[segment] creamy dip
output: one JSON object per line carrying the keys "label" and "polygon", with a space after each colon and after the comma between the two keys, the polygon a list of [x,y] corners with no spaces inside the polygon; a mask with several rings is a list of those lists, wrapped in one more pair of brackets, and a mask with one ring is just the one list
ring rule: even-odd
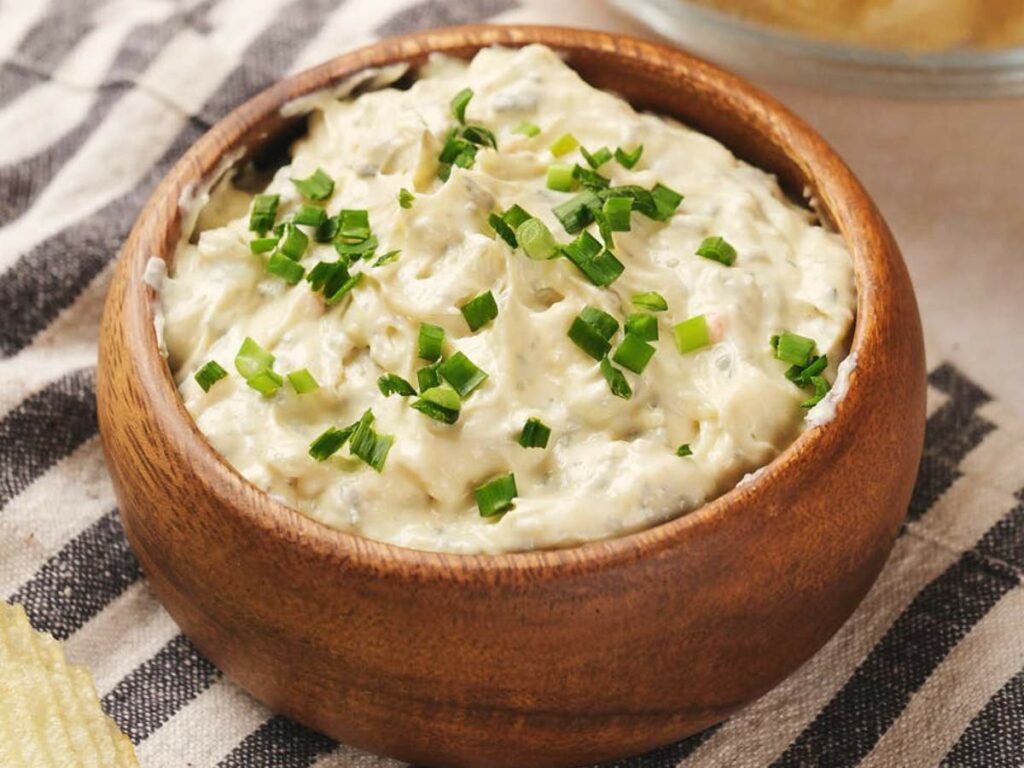
{"label": "creamy dip", "polygon": [[[228,187],[193,241],[182,240],[161,291],[168,357],[186,407],[211,443],[242,475],[280,500],[325,524],[410,548],[468,553],[513,551],[566,546],[643,529],[700,506],[771,460],[802,432],[809,391],[789,381],[769,339],[785,331],[812,339],[830,363],[822,376],[831,382],[844,355],[854,316],[855,290],[851,260],[840,237],[817,224],[814,214],[787,200],[773,177],[740,161],[719,143],[672,120],[635,112],[624,100],[589,86],[548,48],[533,45],[520,50],[484,49],[469,63],[436,56],[409,90],[387,88],[351,98],[314,101],[309,130],[265,190],[281,197],[275,220],[285,221],[306,201],[291,180],[309,178],[319,167],[336,182],[326,212],[365,208],[381,254],[400,249],[398,259],[377,267],[370,258],[350,267],[364,278],[342,300],[330,305],[304,280],[293,286],[266,270],[267,257],[250,252],[250,196]],[[568,259],[534,260],[496,235],[487,217],[517,204],[539,219],[563,245],[574,239],[551,210],[575,195],[546,187],[551,164],[586,164],[578,148],[555,159],[549,147],[568,132],[587,150],[644,147],[632,170],[614,159],[597,168],[614,185],[667,186],[685,197],[665,222],[632,212],[631,230],[613,233],[614,251],[625,270],[610,286],[596,286]],[[633,295],[657,290],[669,307],[654,314],[659,331],[655,352],[640,375],[616,365],[633,391],[629,399],[614,395],[598,363],[566,336],[572,322],[588,304],[622,321],[638,308]],[[457,422],[444,424],[411,407],[416,397],[383,396],[377,379],[391,372],[417,386],[419,328],[425,322],[445,329],[444,357],[463,352],[488,378],[463,400]],[[347,445],[323,462],[310,457],[310,444],[327,429],[350,425],[372,408],[376,433],[395,437],[380,473],[352,455]],[[480,146],[472,168],[454,167],[446,183],[438,177],[438,156],[456,120],[449,103],[465,87],[473,90],[464,120],[494,132],[498,150]],[[250,387],[232,363],[247,336],[274,355],[278,375],[307,368],[321,388],[301,395],[287,382],[269,397]],[[513,472],[518,493],[510,511],[487,518],[478,511],[475,488]],[[711,344],[684,354],[677,350],[672,327],[699,314],[705,316]],[[496,298],[497,317],[472,332],[459,307],[487,290]],[[537,417],[552,430],[546,448],[522,448],[517,439],[529,417]],[[737,252],[732,266],[695,254],[708,236],[722,236]],[[311,239],[300,263],[308,272],[319,262],[337,259],[333,246]],[[193,377],[211,359],[229,373],[204,391]],[[402,187],[414,196],[408,208],[398,204]],[[516,131],[525,121],[540,128],[536,135]],[[624,337],[621,327],[612,341],[612,355]]]}

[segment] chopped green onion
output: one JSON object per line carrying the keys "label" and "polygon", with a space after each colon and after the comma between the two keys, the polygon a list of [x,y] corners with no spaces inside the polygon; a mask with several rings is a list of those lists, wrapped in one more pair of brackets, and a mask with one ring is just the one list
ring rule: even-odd
{"label": "chopped green onion", "polygon": [[637,146],[632,150],[628,152],[621,147],[616,148],[614,155],[619,164],[628,169],[632,169],[638,162],[643,152],[643,144]]}
{"label": "chopped green onion", "polygon": [[388,373],[379,377],[377,382],[378,388],[386,398],[393,394],[397,394],[402,397],[413,396],[417,394],[415,388],[405,379],[393,373]]}
{"label": "chopped green onion", "polygon": [[602,211],[605,218],[611,231],[630,231],[631,227],[631,214],[633,202],[631,198],[623,196],[610,196],[605,200]]}
{"label": "chopped green onion", "polygon": [[380,267],[396,261],[399,257],[401,253],[401,249],[395,249],[383,254],[374,261],[372,265],[374,267]]}
{"label": "chopped green onion", "polygon": [[574,188],[575,182],[573,170],[572,166],[564,165],[550,165],[547,171],[546,184],[547,188],[557,191],[568,192]]}
{"label": "chopped green onion", "polygon": [[451,100],[451,109],[453,116],[457,119],[459,123],[465,123],[465,112],[468,105],[474,94],[473,90],[467,87],[458,92]]}
{"label": "chopped green onion", "polygon": [[453,128],[449,133],[438,159],[440,163],[438,173],[439,178],[444,182],[449,178],[452,166],[456,165],[466,168],[471,168],[475,162],[477,149],[475,145],[461,136],[457,128]]}
{"label": "chopped green onion", "polygon": [[205,364],[195,373],[194,378],[204,392],[208,392],[214,383],[228,376],[227,371],[220,366],[216,361],[210,360]]}
{"label": "chopped green onion", "polygon": [[339,226],[337,238],[346,243],[356,243],[364,241],[371,236],[371,230],[369,222],[368,211],[364,209],[342,209],[338,214]]}
{"label": "chopped green onion", "polygon": [[675,325],[673,329],[676,345],[680,353],[684,354],[701,349],[710,345],[710,338],[705,315],[701,314],[690,318]]}
{"label": "chopped green onion", "polygon": [[667,221],[674,213],[683,199],[683,195],[660,183],[658,183],[652,188],[651,193],[655,206],[655,214],[652,218],[661,221]]}
{"label": "chopped green onion", "polygon": [[418,354],[420,358],[431,362],[435,362],[441,357],[445,334],[444,329],[438,326],[427,323],[421,323],[418,334]]}
{"label": "chopped green onion", "polygon": [[496,478],[482,485],[475,490],[474,495],[481,517],[492,517],[502,514],[513,507],[513,500],[518,494],[513,472],[509,474]]}
{"label": "chopped green onion", "polygon": [[325,289],[324,297],[327,304],[333,304],[339,301],[359,284],[362,280],[364,275],[360,272],[352,275],[331,294]]}
{"label": "chopped green onion", "polygon": [[250,251],[254,254],[262,254],[273,250],[277,245],[279,241],[279,237],[266,237],[262,238],[257,238],[250,241]]}
{"label": "chopped green onion", "polygon": [[634,313],[626,316],[625,327],[625,333],[634,335],[646,341],[655,341],[659,339],[659,332],[657,318],[653,315],[646,313]]}
{"label": "chopped green onion", "polygon": [[551,429],[539,419],[535,417],[530,417],[525,423],[518,438],[518,444],[525,448],[546,448],[551,434]]}
{"label": "chopped green onion", "polygon": [[310,283],[312,292],[323,290],[326,297],[333,294],[351,278],[346,265],[343,261],[330,262],[320,261],[306,276],[306,281]]}
{"label": "chopped green onion", "polygon": [[330,216],[325,218],[323,222],[317,227],[314,233],[314,239],[319,243],[329,243],[333,241],[337,234],[340,224],[338,217],[334,216]]}
{"label": "chopped green onion", "polygon": [[279,199],[279,195],[261,194],[254,197],[250,216],[249,229],[262,235],[274,226]]}
{"label": "chopped green onion", "polygon": [[320,385],[306,367],[287,374],[287,379],[297,394],[305,394],[318,390]]}
{"label": "chopped green onion", "polygon": [[399,192],[398,199],[400,207],[404,209],[408,209],[412,207],[415,197],[410,191],[403,187]]}
{"label": "chopped green onion", "polygon": [[302,280],[305,273],[305,268],[285,255],[281,251],[277,251],[271,256],[266,265],[267,272],[283,279],[291,285],[295,285]]}
{"label": "chopped green onion", "polygon": [[330,197],[334,189],[334,182],[329,175],[325,173],[322,169],[318,168],[308,179],[291,179],[292,182],[302,195],[311,200],[316,201],[323,201]]}
{"label": "chopped green onion", "polygon": [[472,299],[459,308],[469,326],[470,330],[474,332],[498,316],[498,308],[492,292],[488,290]]}
{"label": "chopped green onion", "polygon": [[273,371],[268,369],[246,378],[247,385],[259,392],[266,397],[273,395],[283,384],[283,378],[278,374]]}
{"label": "chopped green onion", "polygon": [[799,386],[806,387],[811,385],[810,379],[814,376],[819,375],[827,368],[828,362],[827,356],[823,355],[813,358],[806,366],[792,365],[785,373],[787,378]]}
{"label": "chopped green onion", "polygon": [[600,199],[592,190],[586,189],[571,198],[565,202],[553,208],[553,212],[562,224],[568,234],[575,234],[581,231],[595,220],[595,212],[600,211],[602,203]]}
{"label": "chopped green onion", "polygon": [[322,462],[341,449],[348,440],[357,425],[351,425],[341,429],[330,427],[311,443],[309,449],[309,455],[318,461]]}
{"label": "chopped green onion", "polygon": [[579,315],[580,319],[594,327],[601,336],[607,340],[611,339],[619,329],[619,323],[614,317],[598,308],[587,305]]}
{"label": "chopped green onion", "polygon": [[540,127],[533,123],[529,122],[523,122],[514,129],[513,128],[513,133],[523,135],[531,138],[537,136],[541,131]]}
{"label": "chopped green onion", "polygon": [[606,147],[601,147],[592,154],[585,149],[587,148],[580,146],[580,152],[591,168],[596,169],[607,162],[612,159],[612,152]]}
{"label": "chopped green onion", "polygon": [[712,236],[704,239],[696,251],[696,254],[703,257],[720,263],[726,266],[731,266],[735,261],[737,253],[734,247],[728,243],[725,239],[720,236]]}
{"label": "chopped green onion", "polygon": [[243,342],[234,360],[235,368],[242,377],[247,379],[263,371],[272,369],[275,359],[274,355],[268,352],[250,337],[246,337]]}
{"label": "chopped green onion", "polygon": [[657,208],[651,191],[636,185],[622,185],[603,190],[600,195],[606,199],[610,197],[629,197],[632,201],[632,209],[652,219],[657,219]]}
{"label": "chopped green onion", "polygon": [[534,218],[531,214],[517,204],[513,204],[506,212],[502,214],[502,219],[510,226],[517,229],[522,223],[529,219]]}
{"label": "chopped green onion", "polygon": [[417,381],[420,391],[422,392],[440,385],[441,381],[438,369],[440,365],[440,360],[427,366],[420,368],[417,372]]}
{"label": "chopped green onion", "polygon": [[545,260],[553,258],[558,255],[559,251],[558,245],[550,231],[544,223],[536,218],[530,218],[520,224],[516,230],[516,237],[524,252],[530,258],[536,260]]}
{"label": "chopped green onion", "polygon": [[293,224],[289,223],[285,228],[283,236],[277,252],[294,261],[298,261],[304,254],[308,246],[309,240],[306,234]]}
{"label": "chopped green onion", "polygon": [[491,213],[488,218],[488,223],[501,238],[512,248],[516,248],[518,244],[514,229],[497,213]]}
{"label": "chopped green onion", "polygon": [[549,147],[549,150],[553,156],[560,157],[576,149],[579,145],[578,140],[570,133],[565,133],[557,138]]}
{"label": "chopped green onion", "polygon": [[650,291],[632,295],[632,303],[637,306],[652,311],[664,311],[668,309],[668,304],[664,297],[659,293],[655,291]]}
{"label": "chopped green onion", "polygon": [[346,242],[340,239],[335,241],[334,246],[337,253],[347,261],[351,262],[364,258],[368,259],[373,256],[379,243],[377,237],[372,235],[364,240],[357,242]]}
{"label": "chopped green onion", "polygon": [[377,472],[381,472],[384,466],[387,455],[394,441],[394,437],[390,435],[382,435],[376,432],[372,427],[374,416],[371,410],[367,410],[361,418],[351,436],[349,447],[351,453],[361,459]]}
{"label": "chopped green onion", "polygon": [[327,219],[326,211],[321,207],[303,203],[293,216],[293,223],[297,225],[302,225],[316,227],[320,227]]}
{"label": "chopped green onion", "polygon": [[601,287],[609,285],[619,277],[624,270],[624,266],[609,249],[602,247],[599,241],[587,232],[583,232],[577,239],[562,248],[567,258],[575,264],[593,284]]}
{"label": "chopped green onion", "polygon": [[785,332],[777,336],[777,342],[773,339],[773,346],[775,346],[776,358],[795,365],[804,366],[808,365],[815,348],[815,343],[813,339],[796,334]]}
{"label": "chopped green onion", "polygon": [[655,347],[636,335],[627,332],[614,354],[612,360],[637,374],[641,375],[655,352]]}
{"label": "chopped green onion", "polygon": [[630,399],[632,395],[632,391],[623,373],[612,365],[606,356],[600,360],[600,369],[603,376],[608,384],[613,395],[625,399]]}
{"label": "chopped green onion", "polygon": [[594,191],[599,192],[609,187],[611,183],[609,179],[591,169],[575,164],[572,169],[572,177],[583,186]]}
{"label": "chopped green onion", "polygon": [[497,141],[493,132],[483,126],[475,125],[468,125],[463,128],[462,133],[463,138],[475,145],[484,146],[488,146],[497,149]]}
{"label": "chopped green onion", "polygon": [[571,323],[568,333],[569,338],[582,350],[596,360],[600,361],[606,356],[611,347],[610,341],[593,325],[585,321],[581,316],[577,316]]}
{"label": "chopped green onion", "polygon": [[823,376],[817,375],[813,375],[809,377],[809,383],[814,386],[815,392],[813,396],[800,405],[804,408],[810,408],[818,404],[825,396],[829,391],[831,387],[827,380]]}
{"label": "chopped green onion", "polygon": [[684,457],[692,456],[692,450],[688,442],[687,444],[683,444],[678,447],[675,452],[675,456]]}
{"label": "chopped green onion", "polygon": [[448,424],[455,424],[460,414],[461,400],[456,392],[448,386],[436,386],[425,390],[421,390],[420,398],[411,404],[412,408],[437,421]]}
{"label": "chopped green onion", "polygon": [[465,398],[488,378],[488,374],[478,367],[463,353],[459,351],[439,365],[438,372],[443,379],[456,391],[461,398]]}

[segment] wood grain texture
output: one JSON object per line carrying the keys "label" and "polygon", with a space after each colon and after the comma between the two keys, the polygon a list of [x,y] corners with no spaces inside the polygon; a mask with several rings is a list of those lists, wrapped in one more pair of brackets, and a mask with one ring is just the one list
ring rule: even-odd
{"label": "wood grain texture", "polygon": [[[236,110],[205,135],[169,173],[141,214],[121,256],[103,320],[98,388],[101,433],[128,535],[157,595],[196,645],[231,677],[273,708],[355,746],[434,766],[567,766],[638,753],[707,727],[773,687],[824,644],[854,609],[879,573],[904,516],[923,443],[925,372],[919,317],[908,274],[887,226],[854,176],[821,138],[777,103],[736,78],[673,49],[621,36],[562,28],[484,26],[439,30],[386,40],[280,82]],[[549,44],[592,84],[616,91],[637,106],[680,118],[720,140],[742,157],[779,175],[789,190],[809,189],[851,248],[858,282],[858,316],[853,344],[860,362],[833,424],[806,433],[755,479],[689,515],[637,534],[564,550],[489,556],[464,556],[411,551],[329,529],[271,500],[220,459],[189,419],[155,344],[150,291],[141,279],[148,257],[171,258],[180,228],[178,202],[181,191],[211,175],[225,154],[284,129],[280,105],[367,67],[401,61],[418,64],[433,50],[467,58],[484,45]]]}

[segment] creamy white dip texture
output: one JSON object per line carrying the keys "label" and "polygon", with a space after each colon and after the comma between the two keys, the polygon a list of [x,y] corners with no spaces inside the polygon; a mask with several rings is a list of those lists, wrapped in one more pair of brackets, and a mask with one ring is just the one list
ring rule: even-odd
{"label": "creamy white dip texture", "polygon": [[[326,210],[366,209],[381,253],[400,248],[400,258],[380,268],[358,261],[363,280],[344,300],[329,306],[304,280],[293,287],[265,270],[267,256],[250,253],[249,196],[229,189],[193,244],[183,239],[162,289],[166,347],[184,403],[214,447],[244,476],[285,503],[331,526],[410,548],[468,553],[560,547],[643,529],[702,505],[772,459],[803,430],[807,392],[790,381],[768,340],[784,330],[811,338],[831,362],[824,375],[831,382],[843,357],[854,317],[855,291],[851,260],[840,238],[817,224],[814,215],[786,199],[773,177],[738,160],[722,145],[669,119],[635,112],[625,101],[587,85],[548,48],[532,46],[520,50],[484,49],[470,63],[435,57],[409,90],[383,89],[348,100],[322,99],[311,117],[309,134],[295,144],[292,163],[278,171],[266,191],[281,195],[276,220],[285,220],[305,201],[291,181],[322,168],[336,183]],[[613,235],[623,274],[607,288],[593,285],[566,257],[536,262],[495,235],[487,215],[518,204],[545,223],[562,244],[572,240],[551,210],[573,194],[546,188],[546,171],[554,163],[584,163],[578,149],[556,160],[548,147],[567,132],[588,149],[644,146],[641,160],[630,170],[613,160],[598,169],[616,185],[668,186],[686,196],[674,215],[663,223],[633,212],[630,231]],[[614,396],[597,363],[566,336],[572,320],[589,304],[619,319],[639,310],[630,297],[645,291],[660,291],[669,310],[657,313],[660,337],[644,373],[623,372],[634,393],[629,400]],[[441,424],[409,406],[416,399],[381,395],[376,380],[386,372],[417,382],[417,332],[424,321],[446,329],[445,357],[461,351],[489,376],[465,401],[455,425]],[[372,408],[377,432],[395,436],[382,473],[351,455],[347,446],[323,463],[310,457],[309,446],[326,428],[347,426]],[[449,101],[466,86],[474,90],[465,119],[495,132],[498,149],[480,148],[472,169],[454,168],[447,183],[437,178],[439,152],[454,122]],[[272,353],[279,374],[308,367],[321,389],[300,396],[288,384],[265,398],[234,371],[233,359],[247,336]],[[519,495],[506,515],[483,518],[474,499],[474,488],[513,471]],[[673,342],[673,324],[706,314],[713,344],[682,355]],[[496,298],[498,317],[472,333],[458,307],[488,289]],[[516,439],[528,417],[538,417],[553,430],[546,449],[520,447]],[[695,255],[702,240],[722,235],[738,252],[732,267]],[[192,377],[210,359],[230,373],[205,392]],[[300,263],[307,269],[336,257],[332,246],[312,241]],[[403,186],[416,195],[410,209],[397,203]],[[513,132],[525,121],[541,128],[535,137]],[[690,444],[692,456],[675,455],[681,444]]]}

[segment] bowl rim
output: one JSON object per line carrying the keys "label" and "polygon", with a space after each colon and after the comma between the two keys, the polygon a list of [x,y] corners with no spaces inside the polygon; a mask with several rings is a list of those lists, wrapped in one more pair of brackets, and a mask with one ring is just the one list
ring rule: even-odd
{"label": "bowl rim", "polygon": [[[850,354],[869,361],[881,346],[874,286],[867,266],[890,271],[903,267],[896,248],[879,247],[877,239],[891,239],[886,224],[856,177],[828,144],[804,122],[774,99],[740,78],[681,50],[631,36],[559,26],[482,24],[434,29],[383,39],[282,79],[243,103],[207,131],[173,166],[141,211],[120,258],[126,274],[124,304],[129,351],[153,421],[195,465],[203,465],[210,490],[224,500],[223,506],[243,518],[248,526],[334,564],[371,570],[380,575],[461,582],[483,575],[490,579],[538,570],[575,572],[620,566],[682,544],[698,530],[721,525],[756,501],[762,489],[789,473],[808,468],[819,445],[835,447],[852,425],[868,393],[858,385],[859,368],[851,371],[849,388],[828,425],[806,428],[797,439],[749,478],[694,510],[635,532],[563,548],[497,553],[453,553],[413,549],[333,528],[280,502],[241,475],[206,439],[180,397],[166,359],[160,353],[153,320],[156,291],[142,277],[151,254],[164,253],[168,264],[180,235],[181,201],[203,183],[212,183],[249,128],[264,123],[296,98],[333,86],[354,74],[373,67],[419,60],[426,53],[448,53],[497,45],[517,47],[539,42],[563,55],[582,50],[592,54],[638,58],[648,53],[672,62],[674,68],[721,90],[733,103],[755,109],[775,132],[770,139],[780,146],[788,143],[824,210],[835,220],[853,259],[857,299]],[[852,242],[843,230],[856,230],[875,236]],[[172,208],[176,212],[156,227],[143,226]]]}

